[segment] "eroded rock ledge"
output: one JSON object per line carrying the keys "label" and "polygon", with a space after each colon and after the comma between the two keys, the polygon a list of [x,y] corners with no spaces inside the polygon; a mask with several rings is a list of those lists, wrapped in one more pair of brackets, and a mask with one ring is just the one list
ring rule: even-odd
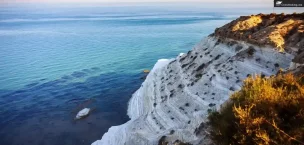
{"label": "eroded rock ledge", "polygon": [[260,14],[248,16],[243,16],[221,27],[216,29],[214,33],[209,36],[213,36],[218,37],[220,42],[228,38],[235,40],[242,41],[261,47],[268,46],[276,48],[282,52],[287,52],[292,54],[295,56],[289,69],[296,73],[304,73],[303,69],[304,59],[304,13],[284,14]]}

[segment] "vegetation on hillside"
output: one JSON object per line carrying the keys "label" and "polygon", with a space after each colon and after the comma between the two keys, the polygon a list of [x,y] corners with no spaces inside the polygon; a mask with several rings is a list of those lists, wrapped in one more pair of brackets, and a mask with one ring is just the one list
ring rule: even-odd
{"label": "vegetation on hillside", "polygon": [[211,137],[215,144],[224,145],[284,145],[304,145],[304,76],[294,76],[290,74],[280,74],[276,76],[268,78],[264,78],[260,76],[256,76],[255,78],[249,78],[245,80],[242,89],[232,95],[229,102],[218,112],[212,112],[209,116],[209,123],[211,127]]}
{"label": "vegetation on hillside", "polygon": [[246,42],[260,46],[265,46],[269,45],[280,49],[280,51],[289,50],[294,47],[298,48],[302,48],[304,45],[304,13],[284,14],[285,13],[279,14],[271,13],[273,14],[260,14],[248,16],[243,16],[221,27],[216,29],[213,35],[226,39],[226,38],[230,38],[236,40],[246,41]]}

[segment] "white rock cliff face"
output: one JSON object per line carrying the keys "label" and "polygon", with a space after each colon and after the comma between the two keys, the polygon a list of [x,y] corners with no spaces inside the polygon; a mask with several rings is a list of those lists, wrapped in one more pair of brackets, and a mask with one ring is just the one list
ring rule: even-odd
{"label": "white rock cliff face", "polygon": [[158,61],[142,85],[133,95],[129,102],[128,115],[132,119],[123,125],[111,127],[101,140],[96,141],[91,145],[156,145],[162,136],[166,136],[171,145],[176,139],[194,144],[208,144],[209,142],[205,137],[208,131],[199,133],[196,130],[202,123],[207,121],[208,110],[213,109],[219,109],[222,103],[226,101],[233,92],[240,89],[243,81],[248,75],[262,74],[269,76],[277,73],[281,68],[286,69],[288,68],[293,56],[287,53],[280,53],[274,48],[262,48],[242,42],[238,42],[233,40],[218,41],[217,37],[207,37],[186,54],[179,55],[176,59],[163,59]]}

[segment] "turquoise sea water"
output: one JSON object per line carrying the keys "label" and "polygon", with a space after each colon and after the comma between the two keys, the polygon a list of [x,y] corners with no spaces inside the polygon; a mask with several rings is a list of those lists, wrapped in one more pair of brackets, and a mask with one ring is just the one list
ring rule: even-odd
{"label": "turquoise sea water", "polygon": [[[151,69],[157,60],[163,58],[173,58],[181,52],[186,52],[204,37],[212,33],[215,28],[221,26],[242,13],[238,12],[205,11],[200,9],[195,10],[179,8],[173,9],[169,7],[149,6],[122,6],[58,7],[49,7],[33,5],[1,6],[0,13],[0,145],[68,145],[89,144],[102,137],[109,127],[124,123],[129,119],[126,113],[127,103],[133,92],[142,84],[143,69]],[[73,121],[77,111],[84,106],[94,108],[92,114],[83,120]]]}

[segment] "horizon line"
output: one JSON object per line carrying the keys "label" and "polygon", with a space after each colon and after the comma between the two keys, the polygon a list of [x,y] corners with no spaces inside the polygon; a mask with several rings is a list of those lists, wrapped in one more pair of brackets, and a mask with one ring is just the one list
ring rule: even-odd
{"label": "horizon line", "polygon": [[265,1],[262,3],[258,1],[245,0],[243,1],[225,1],[221,2],[217,1],[212,2],[208,1],[206,2],[205,0],[204,2],[196,0],[192,0],[186,1],[182,0],[162,1],[164,0],[148,1],[127,1],[123,2],[115,1],[76,1],[53,1],[7,1],[3,0],[5,1],[0,1],[0,4],[41,4],[54,4],[58,3],[58,4],[62,3],[73,4],[79,4],[77,3],[86,4],[138,4],[157,3],[168,3],[172,4],[179,3],[185,3],[189,4],[194,3],[216,4],[244,4],[244,3],[266,5],[270,3],[272,3],[272,1]]}

